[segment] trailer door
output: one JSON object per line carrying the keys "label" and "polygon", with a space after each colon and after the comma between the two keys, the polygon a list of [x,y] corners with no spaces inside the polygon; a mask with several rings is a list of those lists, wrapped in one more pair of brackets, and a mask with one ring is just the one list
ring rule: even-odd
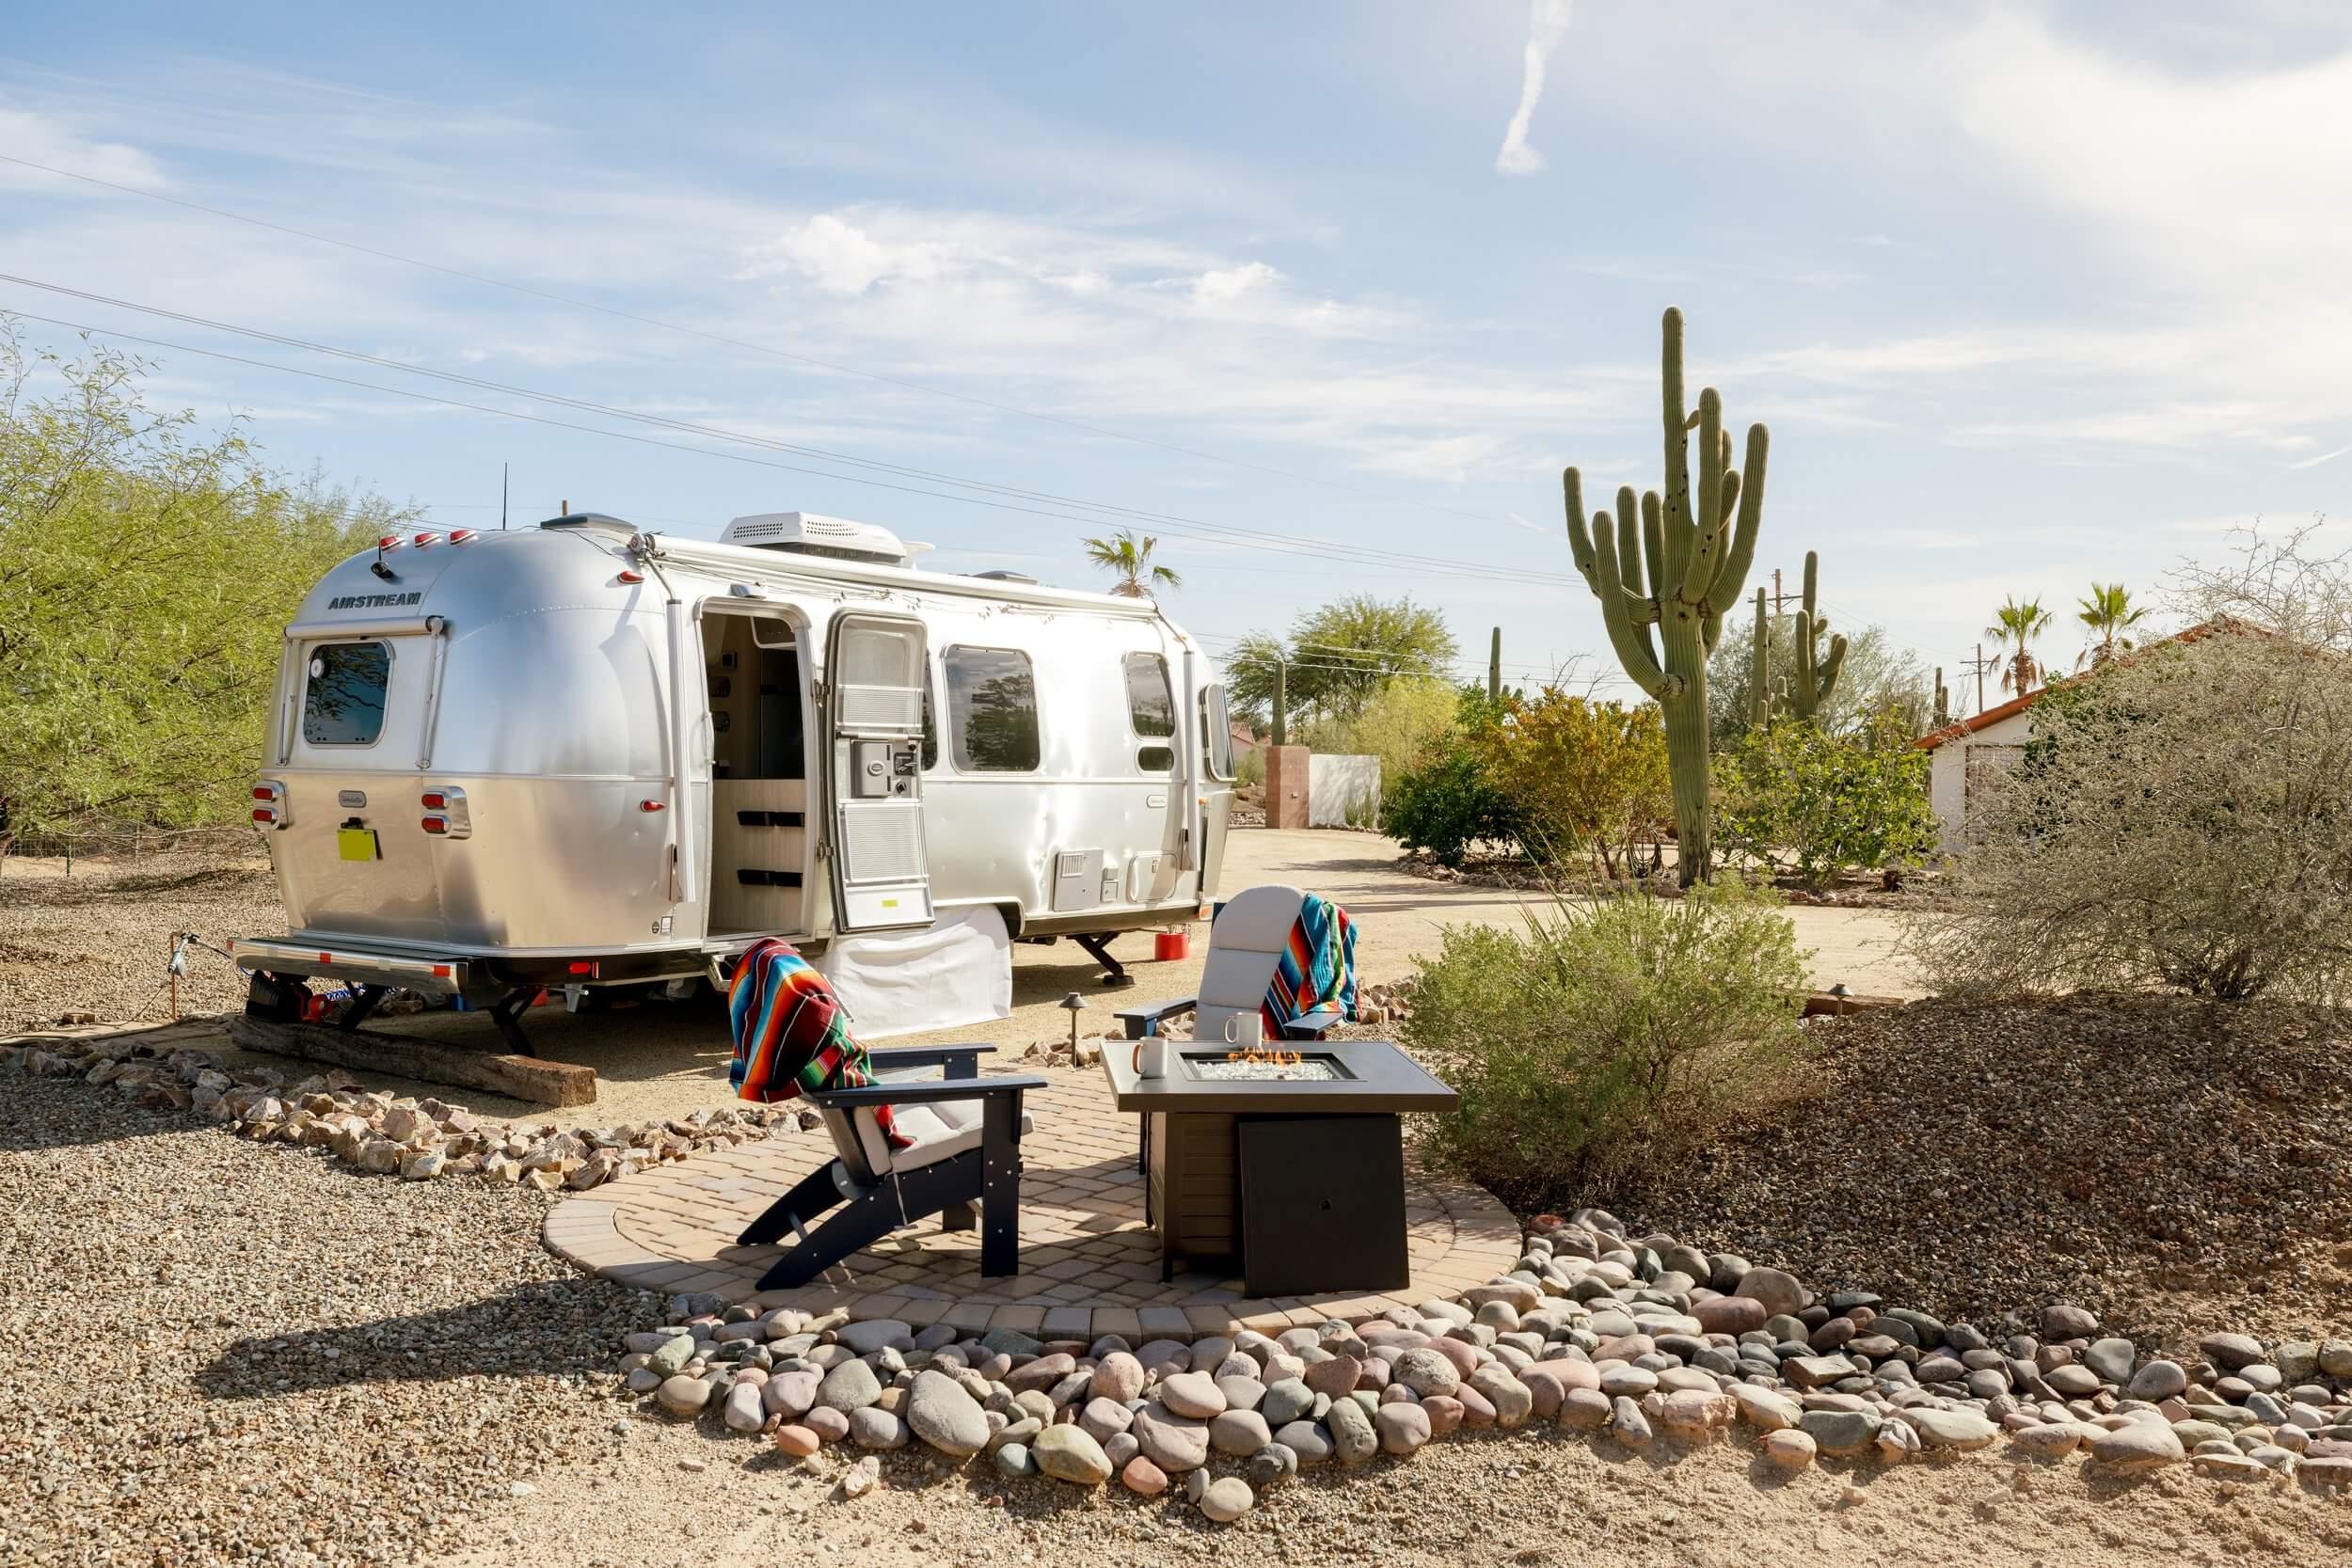
{"label": "trailer door", "polygon": [[836,929],[847,932],[929,927],[933,918],[920,790],[923,698],[928,677],[927,641],[923,624],[910,616],[857,611],[838,615],[832,627],[825,676],[830,757],[828,780],[833,817],[830,851]]}

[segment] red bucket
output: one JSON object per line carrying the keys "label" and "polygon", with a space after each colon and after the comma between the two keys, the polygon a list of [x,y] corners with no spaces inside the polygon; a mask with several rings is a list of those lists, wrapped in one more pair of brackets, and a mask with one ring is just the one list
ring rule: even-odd
{"label": "red bucket", "polygon": [[1179,930],[1159,933],[1155,935],[1154,957],[1157,961],[1177,961],[1184,959],[1188,956],[1189,937],[1187,932]]}

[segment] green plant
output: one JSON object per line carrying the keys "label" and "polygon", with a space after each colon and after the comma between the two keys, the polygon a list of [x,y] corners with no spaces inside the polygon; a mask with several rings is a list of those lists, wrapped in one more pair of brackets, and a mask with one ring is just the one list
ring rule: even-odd
{"label": "green plant", "polygon": [[2003,664],[2002,689],[2020,697],[2044,682],[2046,674],[2032,650],[2031,642],[2048,629],[2052,617],[2037,599],[2020,603],[2011,595],[1996,612],[1995,623],[1985,627],[1985,636],[2011,652]]}
{"label": "green plant", "polygon": [[1244,635],[1225,659],[1229,703],[1232,712],[1262,723],[1270,721],[1278,674],[1280,670],[1289,716],[1354,718],[1374,696],[1394,680],[1442,676],[1456,656],[1457,646],[1440,613],[1407,597],[1391,601],[1358,594],[1297,615],[1287,641],[1261,630]]}
{"label": "green plant", "polygon": [[1400,1027],[1403,1040],[1461,1096],[1457,1111],[1432,1119],[1428,1147],[1441,1163],[1522,1210],[1606,1199],[1613,1180],[1639,1164],[1701,1141],[1730,1115],[1776,1095],[1803,1038],[1798,1023],[1807,960],[1775,898],[1727,876],[1673,900],[1634,894],[1532,912],[1523,930],[1473,926],[1448,927],[1438,955],[1421,960],[1412,1008]]}
{"label": "green plant", "polygon": [[1828,622],[1817,610],[1818,552],[1808,551],[1804,563],[1802,608],[1798,613],[1795,642],[1796,669],[1788,684],[1788,699],[1792,712],[1810,722],[1820,723],[1823,709],[1838,683],[1840,671],[1848,653],[1848,641],[1842,634],[1832,637],[1825,653],[1820,641],[1828,632]]}
{"label": "green plant", "polygon": [[1322,754],[1377,756],[1380,760],[1383,790],[1388,789],[1438,748],[1454,730],[1461,696],[1451,684],[1434,678],[1410,676],[1394,679],[1370,695],[1355,714],[1312,719],[1295,728],[1290,738]]}
{"label": "green plant", "polygon": [[1889,873],[1919,863],[1934,850],[1941,830],[1929,798],[1930,754],[1912,748],[1907,725],[1891,717],[1840,736],[1791,715],[1754,732],[1719,759],[1724,830],[1726,842],[1773,868],[1792,871],[1816,888],[1848,868]]}
{"label": "green plant", "polygon": [[[1836,686],[1821,700],[1814,719],[1822,729],[1842,733],[1888,711],[1899,713],[1916,737],[1933,727],[1935,673],[1909,650],[1897,646],[1883,626],[1869,626],[1851,630]],[[1728,628],[1709,661],[1708,688],[1715,750],[1719,754],[1757,725],[1755,700],[1755,622]],[[1788,673],[1797,667],[1796,616],[1766,616],[1767,664],[1772,687],[1770,709],[1762,721],[1770,723],[1772,712],[1788,712]]]}
{"label": "green plant", "polygon": [[1458,867],[1475,845],[1510,847],[1518,842],[1518,829],[1509,800],[1494,784],[1477,752],[1458,736],[1417,767],[1401,775],[1393,788],[1384,788],[1379,826],[1406,848],[1423,850],[1443,864]]}
{"label": "green plant", "polygon": [[[1724,611],[1739,596],[1754,553],[1760,519],[1769,436],[1760,422],[1748,431],[1745,470],[1734,469],[1718,391],[1703,388],[1695,415],[1686,412],[1683,387],[1683,320],[1677,309],[1664,312],[1661,360],[1664,490],[1637,496],[1629,485],[1618,490],[1613,535],[1608,514],[1595,514],[1588,531],[1580,471],[1571,466],[1563,475],[1572,557],[1601,606],[1608,635],[1626,674],[1661,705],[1669,754],[1680,877],[1685,887],[1708,876],[1710,847],[1708,659],[1718,641]],[[1689,468],[1690,432],[1695,426],[1700,469],[1694,494]]]}
{"label": "green plant", "polygon": [[1120,530],[1107,537],[1082,540],[1089,562],[1111,572],[1116,579],[1111,592],[1119,595],[1137,598],[1148,597],[1152,588],[1180,589],[1182,577],[1169,567],[1151,563],[1157,539],[1136,535],[1132,530]]}
{"label": "green plant", "polygon": [[1529,851],[1548,860],[1568,852],[1586,852],[1603,879],[1632,874],[1636,846],[1657,844],[1673,811],[1665,737],[1658,706],[1595,701],[1548,689],[1535,701],[1505,698],[1500,721],[1477,732],[1476,742],[1488,774],[1507,800]]}
{"label": "green plant", "polygon": [[2078,658],[2077,670],[2084,664],[2104,664],[2119,647],[2128,652],[2135,645],[2132,639],[2123,635],[2139,626],[2151,614],[2149,608],[2133,606],[2128,590],[2122,584],[2092,583],[2090,595],[2078,601],[2078,620],[2090,629],[2094,640]]}

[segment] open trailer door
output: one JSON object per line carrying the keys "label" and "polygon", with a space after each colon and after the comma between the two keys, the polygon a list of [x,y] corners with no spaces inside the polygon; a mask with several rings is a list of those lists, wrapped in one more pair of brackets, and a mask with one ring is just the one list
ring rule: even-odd
{"label": "open trailer door", "polygon": [[855,932],[930,927],[933,918],[921,801],[921,720],[928,668],[926,634],[921,622],[910,616],[856,611],[839,614],[832,627],[825,677],[832,826],[830,857],[837,931]]}

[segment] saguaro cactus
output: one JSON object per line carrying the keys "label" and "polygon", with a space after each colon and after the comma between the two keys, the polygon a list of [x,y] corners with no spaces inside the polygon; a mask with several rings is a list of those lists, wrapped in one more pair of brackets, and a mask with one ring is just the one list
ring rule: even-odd
{"label": "saguaro cactus", "polygon": [[1932,720],[1933,727],[1940,729],[1951,723],[1948,692],[1944,677],[1943,668],[1939,666],[1934,670],[1934,703]]}
{"label": "saguaro cactus", "polygon": [[[1683,385],[1683,319],[1677,309],[1663,313],[1661,359],[1664,493],[1618,489],[1613,534],[1609,513],[1595,513],[1588,530],[1580,471],[1565,469],[1564,489],[1572,552],[1580,571],[1599,601],[1611,642],[1628,676],[1661,705],[1666,734],[1677,825],[1680,879],[1685,887],[1709,874],[1711,850],[1709,733],[1706,662],[1721,633],[1724,610],[1739,598],[1752,561],[1760,519],[1769,436],[1761,423],[1748,429],[1745,469],[1734,469],[1718,391],[1702,388],[1695,414],[1687,411]],[[1698,474],[1694,492],[1690,468],[1690,432],[1697,431]]]}
{"label": "saguaro cactus", "polygon": [[1771,663],[1770,655],[1770,626],[1766,617],[1766,594],[1760,585],[1756,592],[1751,679],[1751,722],[1753,728],[1763,729],[1771,721],[1772,698],[1770,687]]}
{"label": "saguaro cactus", "polygon": [[1808,551],[1805,558],[1802,607],[1797,619],[1795,653],[1797,667],[1789,688],[1791,707],[1800,717],[1819,724],[1819,711],[1835,690],[1849,643],[1842,634],[1831,637],[1826,655],[1821,652],[1820,641],[1828,632],[1828,620],[1817,613],[1818,552]]}

